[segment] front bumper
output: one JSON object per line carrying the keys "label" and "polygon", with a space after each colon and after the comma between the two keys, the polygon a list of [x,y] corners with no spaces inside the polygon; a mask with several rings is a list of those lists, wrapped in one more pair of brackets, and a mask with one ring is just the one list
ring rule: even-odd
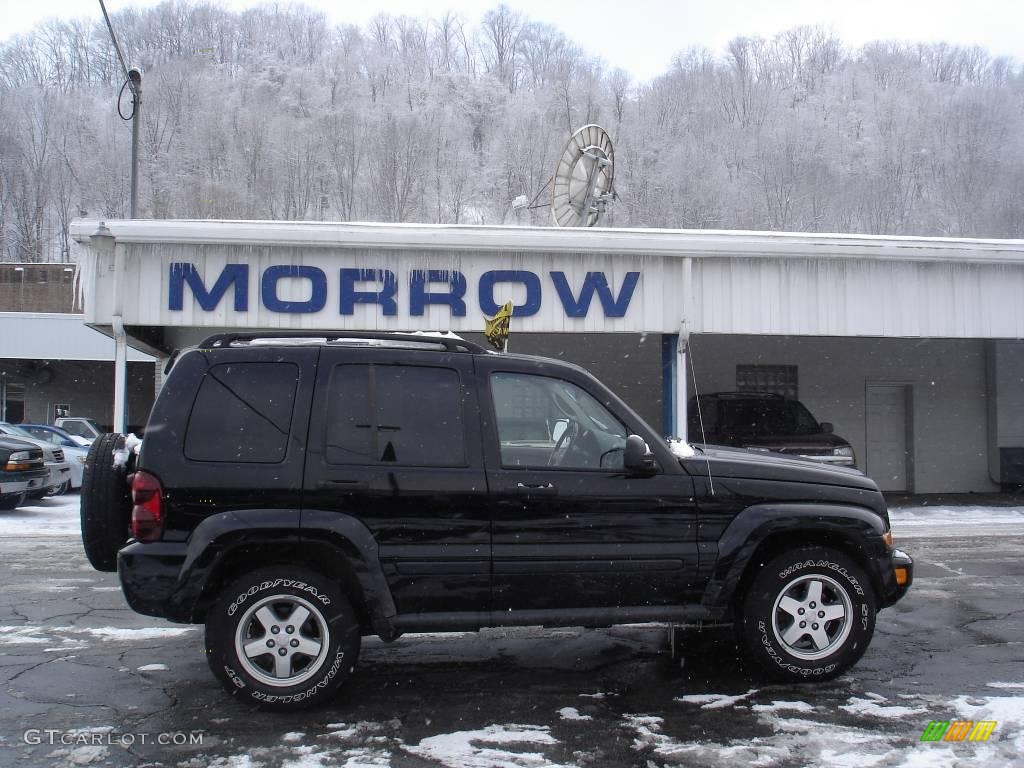
{"label": "front bumper", "polygon": [[889,549],[886,557],[875,560],[880,585],[878,609],[891,606],[904,597],[913,582],[913,573],[914,561],[910,555],[898,549]]}
{"label": "front bumper", "polygon": [[67,461],[61,462],[48,462],[45,466],[49,473],[48,479],[46,485],[49,491],[60,487],[71,479],[71,468]]}
{"label": "front bumper", "polygon": [[30,472],[10,473],[6,472],[0,473],[0,496],[6,496],[39,490],[47,486],[48,474],[44,469]]}

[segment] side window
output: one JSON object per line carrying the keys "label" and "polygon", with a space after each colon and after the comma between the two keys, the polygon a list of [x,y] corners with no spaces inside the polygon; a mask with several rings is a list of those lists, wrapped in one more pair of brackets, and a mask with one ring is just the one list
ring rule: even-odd
{"label": "side window", "polygon": [[543,466],[566,469],[592,469],[621,470],[627,431],[623,424],[592,396],[576,385],[560,379],[529,374],[493,373],[490,381],[502,462],[503,466]]}
{"label": "side window", "polygon": [[189,460],[215,462],[278,463],[285,458],[299,374],[298,366],[292,363],[267,362],[222,364],[213,366],[203,378],[189,421],[185,439],[185,455]]}
{"label": "side window", "polygon": [[336,366],[331,373],[326,429],[325,459],[330,464],[387,464],[430,467],[465,466],[464,426],[462,416],[462,393],[460,377],[454,369],[433,367],[345,364]]}

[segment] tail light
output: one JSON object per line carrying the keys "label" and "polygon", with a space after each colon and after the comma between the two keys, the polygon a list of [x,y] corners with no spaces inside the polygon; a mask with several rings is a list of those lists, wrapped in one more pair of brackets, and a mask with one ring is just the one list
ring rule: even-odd
{"label": "tail light", "polygon": [[145,542],[159,540],[162,536],[164,525],[164,516],[162,504],[162,488],[158,479],[144,471],[136,471],[132,480],[132,495],[133,505],[131,519],[131,532],[133,537],[139,541]]}

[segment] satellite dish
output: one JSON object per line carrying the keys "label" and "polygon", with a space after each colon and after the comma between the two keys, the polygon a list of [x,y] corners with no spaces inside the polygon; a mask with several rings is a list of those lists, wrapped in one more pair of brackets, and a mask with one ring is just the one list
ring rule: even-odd
{"label": "satellite dish", "polygon": [[559,160],[553,180],[552,212],[556,225],[565,227],[594,226],[607,205],[614,198],[613,181],[613,148],[611,140],[606,131],[598,125],[590,124],[579,129],[571,136]]}

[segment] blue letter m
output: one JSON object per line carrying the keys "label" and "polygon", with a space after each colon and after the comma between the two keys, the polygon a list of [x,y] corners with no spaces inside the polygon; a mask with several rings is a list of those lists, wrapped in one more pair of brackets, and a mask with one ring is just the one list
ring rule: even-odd
{"label": "blue letter m", "polygon": [[249,266],[244,264],[227,264],[217,279],[212,288],[208,291],[194,264],[171,262],[169,276],[168,309],[174,311],[182,311],[184,303],[184,285],[187,283],[200,307],[207,312],[215,310],[230,286],[234,284],[234,311],[246,312],[248,308],[248,284]]}

